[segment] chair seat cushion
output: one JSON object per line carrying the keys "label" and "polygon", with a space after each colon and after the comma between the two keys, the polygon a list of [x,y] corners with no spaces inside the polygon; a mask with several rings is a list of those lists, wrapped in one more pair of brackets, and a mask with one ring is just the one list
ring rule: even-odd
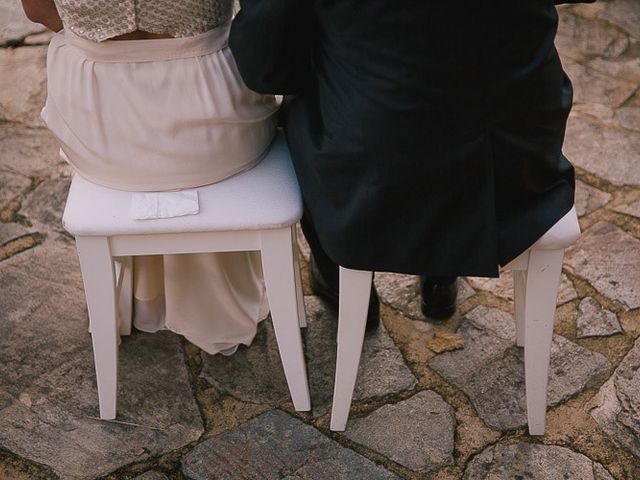
{"label": "chair seat cushion", "polygon": [[574,206],[540,238],[533,244],[532,249],[549,250],[569,248],[581,235],[577,214]]}
{"label": "chair seat cushion", "polygon": [[256,230],[289,226],[298,221],[302,214],[302,199],[284,136],[280,132],[263,159],[257,166],[245,172],[218,183],[197,188],[200,212],[196,215],[146,220],[134,220],[130,213],[132,192],[115,190],[92,183],[77,174],[73,177],[63,217],[63,226],[73,235],[100,236],[219,231]]}

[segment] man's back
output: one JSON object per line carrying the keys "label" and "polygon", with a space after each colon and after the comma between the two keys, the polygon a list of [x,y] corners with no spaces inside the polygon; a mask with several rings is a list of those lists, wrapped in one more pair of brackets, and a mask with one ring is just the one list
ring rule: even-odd
{"label": "man's back", "polygon": [[573,205],[573,170],[560,151],[565,123],[571,102],[571,87],[562,70],[553,43],[558,20],[551,0],[490,0],[470,2],[367,0],[242,0],[242,9],[232,28],[231,46],[246,83],[256,90],[298,94],[285,111],[288,139],[309,215],[313,220],[321,243],[333,261],[352,268],[438,275],[496,275],[498,263],[504,263],[526,249]]}

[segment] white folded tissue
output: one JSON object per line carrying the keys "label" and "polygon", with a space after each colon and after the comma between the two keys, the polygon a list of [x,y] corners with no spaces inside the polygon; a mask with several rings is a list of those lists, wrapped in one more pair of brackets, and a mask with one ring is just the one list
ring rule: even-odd
{"label": "white folded tissue", "polygon": [[175,217],[189,215],[194,215],[199,213],[199,206],[197,190],[182,190],[173,192],[136,192],[132,193],[131,202],[131,209],[130,213],[132,218],[138,220],[143,220]]}

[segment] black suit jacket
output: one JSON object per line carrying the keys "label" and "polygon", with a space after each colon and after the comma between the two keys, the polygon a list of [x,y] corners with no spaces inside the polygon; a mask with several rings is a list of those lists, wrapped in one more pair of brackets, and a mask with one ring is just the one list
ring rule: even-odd
{"label": "black suit jacket", "polygon": [[241,0],[241,9],[231,26],[230,45],[247,86],[259,92],[295,94],[284,111],[287,137],[305,201],[305,214],[314,224],[322,247],[337,264],[357,269],[440,275],[497,275],[497,269],[527,248],[571,208],[573,201],[573,169],[561,153],[566,119],[571,105],[571,86],[562,69],[553,42],[558,21],[553,0],[480,0],[473,2],[446,2],[431,0]]}

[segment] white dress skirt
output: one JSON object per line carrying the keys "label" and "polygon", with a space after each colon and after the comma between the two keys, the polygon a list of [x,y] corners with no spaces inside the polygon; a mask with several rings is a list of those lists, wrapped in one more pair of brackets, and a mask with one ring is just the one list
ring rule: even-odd
{"label": "white dress skirt", "polygon": [[[42,114],[44,121],[57,138],[65,155],[78,174],[93,182],[112,188],[131,191],[163,191],[197,187],[223,180],[257,165],[275,135],[277,104],[273,96],[261,95],[251,91],[244,85],[227,44],[228,24],[194,37],[145,40],[93,42],[64,31],[55,35],[50,44],[47,57],[48,95]],[[268,310],[259,252],[232,252],[226,253],[134,257],[134,326],[142,331],[173,330],[207,352],[230,354],[241,344],[249,345],[255,335],[258,322],[266,317]]]}

